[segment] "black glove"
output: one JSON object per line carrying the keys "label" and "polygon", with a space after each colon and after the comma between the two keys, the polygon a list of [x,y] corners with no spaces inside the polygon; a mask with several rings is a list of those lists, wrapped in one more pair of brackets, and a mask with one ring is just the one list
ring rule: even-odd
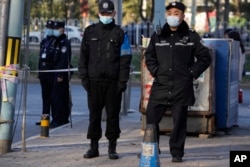
{"label": "black glove", "polygon": [[82,84],[82,85],[87,92],[89,91],[90,85],[89,80],[81,80]]}
{"label": "black glove", "polygon": [[118,83],[118,88],[119,92],[124,92],[126,90],[127,86],[126,82],[125,81],[121,81],[119,82]]}

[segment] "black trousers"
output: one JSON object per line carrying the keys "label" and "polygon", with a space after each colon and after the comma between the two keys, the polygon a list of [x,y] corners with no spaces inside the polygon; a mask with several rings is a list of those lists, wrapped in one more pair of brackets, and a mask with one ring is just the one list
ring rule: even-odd
{"label": "black trousers", "polygon": [[88,91],[88,106],[90,114],[89,117],[89,124],[87,136],[88,139],[99,140],[102,136],[102,130],[101,123],[102,111],[105,107],[107,114],[106,129],[105,134],[106,138],[110,140],[119,138],[121,132],[119,124],[119,117],[121,106],[122,92],[118,92],[118,81],[90,81],[90,88]]}
{"label": "black trousers", "polygon": [[172,156],[181,156],[181,158],[184,154],[184,149],[185,141],[187,130],[187,106],[182,106],[176,105],[170,106],[162,104],[157,103],[149,100],[148,106],[147,107],[146,114],[147,124],[153,124],[156,126],[156,130],[158,142],[159,143],[160,136],[159,131],[159,124],[168,108],[171,110],[173,119],[173,129],[170,138],[169,142],[170,150]]}
{"label": "black trousers", "polygon": [[53,98],[53,103],[54,109],[52,115],[52,121],[58,124],[62,124],[70,122],[69,121],[70,110],[69,87],[69,81],[67,77],[65,77],[62,82],[57,82],[56,78],[54,81]]}
{"label": "black trousers", "polygon": [[50,115],[53,109],[52,100],[53,84],[54,78],[52,77],[49,77],[45,78],[40,78],[40,82],[42,95],[42,114],[46,114]]}

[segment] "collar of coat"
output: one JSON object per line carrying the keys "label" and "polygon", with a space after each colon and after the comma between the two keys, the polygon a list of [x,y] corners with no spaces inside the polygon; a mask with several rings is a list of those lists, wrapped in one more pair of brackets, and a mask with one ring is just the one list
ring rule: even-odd
{"label": "collar of coat", "polygon": [[59,43],[60,43],[65,39],[67,38],[66,34],[62,33],[64,34],[62,34],[58,37],[56,39],[54,46],[57,47]]}
{"label": "collar of coat", "polygon": [[61,34],[58,38],[57,36],[56,41],[60,42],[61,41],[65,39],[66,38],[67,38],[66,34],[65,33]]}
{"label": "collar of coat", "polygon": [[[176,34],[177,32],[180,36],[184,36],[188,34],[189,32],[189,27],[187,23],[183,20],[182,22],[178,27],[176,31]],[[163,27],[161,34],[161,35],[165,37],[169,36],[172,32],[170,29],[169,25],[168,24],[167,22]]]}
{"label": "collar of coat", "polygon": [[103,24],[103,23],[99,21],[99,27],[102,29],[112,29],[115,25],[115,20],[113,19],[111,23],[107,24]]}

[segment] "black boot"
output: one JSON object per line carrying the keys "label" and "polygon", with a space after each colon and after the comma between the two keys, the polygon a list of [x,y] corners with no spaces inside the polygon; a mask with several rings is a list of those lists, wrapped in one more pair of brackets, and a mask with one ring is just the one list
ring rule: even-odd
{"label": "black boot", "polygon": [[117,140],[116,139],[112,139],[110,140],[109,141],[109,146],[108,151],[110,160],[111,159],[118,159],[119,157],[116,151]]}
{"label": "black boot", "polygon": [[85,158],[89,158],[87,159],[97,157],[99,156],[98,144],[98,140],[91,140],[90,148],[83,157]]}

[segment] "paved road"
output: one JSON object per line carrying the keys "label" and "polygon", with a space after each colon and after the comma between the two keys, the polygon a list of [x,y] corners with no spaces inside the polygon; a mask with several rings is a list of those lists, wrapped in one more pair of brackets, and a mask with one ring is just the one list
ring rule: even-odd
{"label": "paved road", "polygon": [[[27,92],[26,115],[26,128],[25,138],[39,134],[40,134],[40,126],[36,126],[35,123],[40,120],[42,109],[41,92],[40,83],[29,83],[27,87]],[[71,89],[72,87],[72,97],[73,101],[72,114],[72,122],[75,122],[83,118],[88,116],[88,112],[86,94],[81,85],[77,84],[72,84]],[[21,84],[18,85],[16,100],[16,104],[15,119],[17,123],[15,129],[14,127],[14,132],[13,143],[17,142],[22,140],[22,131],[23,117],[22,113],[24,104],[21,98],[22,93]],[[138,112],[140,96],[140,87],[132,87],[131,92],[130,109]],[[243,91],[243,103],[241,104],[244,108],[250,105],[250,89],[244,88]],[[247,117],[244,118],[241,119],[248,121]]]}
{"label": "paved road", "polygon": [[[49,138],[42,138],[38,135],[31,137],[27,140],[27,151],[22,151],[22,146],[20,142],[14,143],[12,146],[12,150],[10,153],[0,155],[0,161],[1,167],[32,167],[37,166],[41,167],[56,166],[64,167],[68,166],[73,167],[134,167],[138,166],[140,160],[137,155],[141,150],[141,143],[143,138],[140,127],[141,123],[140,118],[140,114],[137,112],[132,112],[125,116],[121,116],[121,126],[122,132],[119,140],[117,149],[121,158],[115,161],[108,159],[108,142],[104,136],[104,130],[102,140],[100,140],[100,157],[93,159],[85,159],[81,156],[89,149],[89,142],[86,138],[88,118],[83,116],[79,116],[80,120],[79,121],[75,121],[72,129],[67,123],[67,125],[51,130]],[[250,98],[250,91],[244,89],[244,96],[243,103],[239,105],[239,127],[232,128],[229,133],[216,132],[214,138],[204,139],[193,136],[187,136],[185,148],[185,154],[183,163],[172,163],[169,148],[169,135],[162,135],[160,145],[162,152],[160,156],[160,162],[162,167],[217,167],[229,167],[229,163],[230,151],[234,150],[249,151],[250,149],[249,141],[250,137],[250,110],[248,107]],[[132,104],[136,101],[138,102],[140,96],[138,87],[132,90]],[[103,120],[102,124],[103,130],[105,129],[105,123]]]}
{"label": "paved road", "polygon": [[[25,128],[26,130],[25,137],[27,138],[35,135],[40,134],[40,126],[35,126],[35,122],[39,121],[41,116],[42,110],[41,91],[40,84],[38,83],[29,83],[27,87],[27,91],[26,114],[26,124]],[[72,112],[72,122],[75,122],[81,119],[88,116],[88,112],[86,94],[81,85],[77,84],[72,84],[71,88],[72,94],[73,103]],[[22,136],[23,130],[22,132],[23,118],[23,106],[24,108],[23,100],[21,95],[23,94],[22,90],[22,86],[20,83],[17,90],[16,103],[15,119],[17,123],[16,127],[14,130],[14,134],[13,143],[17,142],[22,140]],[[139,111],[138,110],[139,103],[140,89],[139,87],[132,87],[131,100],[131,109]]]}
{"label": "paved road", "polygon": [[[36,135],[40,133],[40,126],[35,126],[35,122],[39,121],[41,117],[42,109],[41,88],[39,83],[30,83],[27,87],[27,92],[26,113],[26,121],[25,119],[26,124],[25,128],[26,130],[25,137],[27,138],[31,136]],[[87,114],[86,98],[86,94],[85,92],[80,85],[72,85],[72,97],[74,102],[72,110],[72,115],[73,121],[78,118],[77,117],[77,116]],[[18,86],[16,101],[16,104],[15,119],[17,123],[16,128],[14,128],[14,135],[13,142],[20,141],[22,138],[23,115],[24,107],[23,97],[24,93],[22,90],[22,86],[20,83]]]}

